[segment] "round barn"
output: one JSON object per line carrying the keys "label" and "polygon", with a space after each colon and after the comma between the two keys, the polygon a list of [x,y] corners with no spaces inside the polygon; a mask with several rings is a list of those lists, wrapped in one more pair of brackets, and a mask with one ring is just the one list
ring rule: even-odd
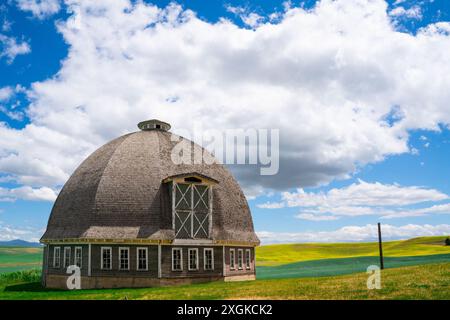
{"label": "round barn", "polygon": [[254,231],[251,214],[247,202],[239,185],[227,169],[219,163],[207,164],[203,161],[177,163],[172,156],[180,144],[191,146],[191,156],[202,154],[211,158],[210,154],[199,146],[186,139],[170,133],[170,125],[157,119],[138,123],[140,131],[124,135],[104,145],[87,158],[74,172],[61,191],[53,207],[46,231],[40,241],[45,245],[43,267],[43,285],[52,288],[67,288],[68,267],[74,265],[80,268],[82,288],[141,287],[222,280],[255,280],[255,247],[260,243]]}

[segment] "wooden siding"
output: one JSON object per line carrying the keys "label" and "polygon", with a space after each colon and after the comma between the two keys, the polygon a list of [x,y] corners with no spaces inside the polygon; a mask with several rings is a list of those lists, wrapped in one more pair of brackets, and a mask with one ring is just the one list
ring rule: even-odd
{"label": "wooden siding", "polygon": [[[91,276],[108,276],[119,277],[124,276],[147,277],[152,277],[156,278],[158,275],[158,246],[156,245],[147,246],[137,245],[129,245],[117,244],[113,245],[107,244],[102,245],[92,245],[91,249],[92,253],[91,268]],[[101,247],[112,247],[112,270],[105,270],[101,269]],[[137,270],[137,248],[148,248],[148,270]],[[119,270],[119,248],[129,248],[129,270]]]}
{"label": "wooden siding", "polygon": [[[88,261],[89,257],[88,250],[88,244],[79,245],[81,244],[62,244],[60,245],[49,245],[48,256],[48,269],[47,274],[66,274],[66,269],[63,264],[64,264],[64,248],[69,247],[71,248],[70,252],[71,254],[70,261],[70,265],[74,265],[75,247],[82,247],[82,259],[81,276],[88,276]],[[60,268],[53,268],[53,263],[54,247],[60,247]]]}
{"label": "wooden siding", "polygon": [[[183,245],[169,246],[163,245],[161,248],[161,261],[162,277],[165,278],[192,277],[207,277],[222,276],[223,270],[223,256],[222,247]],[[172,271],[172,248],[182,248],[183,271]],[[198,270],[188,270],[188,249],[193,248],[198,248]],[[214,253],[214,270],[204,270],[204,248],[212,248]]]}
{"label": "wooden siding", "polygon": [[[225,254],[224,256],[222,246],[174,245],[161,245],[161,278],[195,278],[222,277],[225,269],[225,276],[255,275],[255,252],[254,248],[236,246],[230,247],[225,247]],[[158,245],[140,245],[106,244],[91,244],[91,277],[101,276],[122,277],[137,277],[158,278]],[[71,264],[74,264],[75,247],[82,247],[82,261],[81,276],[88,276],[89,245],[85,244],[68,244],[66,245],[49,245],[44,260],[44,271],[47,267],[47,274],[66,275],[66,270],[63,265],[64,255],[64,247],[71,247]],[[112,247],[112,270],[101,270],[101,247]],[[147,248],[148,252],[148,271],[137,270],[137,248]],[[172,248],[182,248],[183,271],[172,271]],[[129,248],[129,270],[119,270],[119,247],[125,247]],[[214,253],[214,270],[204,270],[204,248],[212,248]],[[188,249],[198,249],[198,270],[188,270]],[[53,268],[53,261],[54,247],[61,247],[60,268]],[[235,249],[236,266],[235,270],[230,270],[230,249]],[[246,269],[245,264],[245,252],[248,248],[251,252],[251,260],[250,269]],[[240,270],[237,265],[239,248],[243,250],[243,268]],[[225,267],[222,260],[225,255]]]}
{"label": "wooden siding", "polygon": [[[241,275],[245,275],[254,274],[255,272],[255,257],[254,253],[255,251],[253,247],[249,248],[249,247],[237,247],[232,246],[234,247],[225,247],[225,275],[228,276]],[[234,270],[230,269],[230,249],[234,249],[235,251],[235,268]],[[243,250],[243,267],[242,269],[238,269],[238,252],[239,248]],[[245,258],[245,252],[247,249],[250,250],[251,255],[250,264],[250,269],[246,269]]]}

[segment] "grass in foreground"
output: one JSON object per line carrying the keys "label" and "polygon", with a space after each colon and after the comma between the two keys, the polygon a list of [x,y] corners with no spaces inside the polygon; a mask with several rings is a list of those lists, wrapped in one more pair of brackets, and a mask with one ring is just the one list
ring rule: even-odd
{"label": "grass in foreground", "polygon": [[42,288],[38,282],[25,282],[19,279],[12,279],[8,277],[0,278],[0,299],[450,299],[450,263],[442,263],[382,270],[382,290],[368,290],[366,286],[367,273],[360,273],[342,276],[313,278],[279,279],[229,283],[219,282],[185,286],[158,288],[89,290],[69,291],[47,290]]}
{"label": "grass in foreground", "polygon": [[[266,245],[256,248],[257,266],[276,266],[295,262],[312,260],[359,257],[366,256],[378,256],[378,243],[374,242],[370,243],[316,243],[294,244]],[[383,252],[386,257],[399,257],[442,254],[450,254],[450,246],[445,246],[445,236],[437,237],[422,237],[406,240],[383,242]]]}

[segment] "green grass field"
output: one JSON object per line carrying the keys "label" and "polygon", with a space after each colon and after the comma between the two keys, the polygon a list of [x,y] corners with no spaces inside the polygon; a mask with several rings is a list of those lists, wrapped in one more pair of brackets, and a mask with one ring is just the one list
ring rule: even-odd
{"label": "green grass field", "polygon": [[248,282],[224,283],[220,282],[185,286],[160,288],[65,291],[43,289],[39,283],[40,273],[39,267],[41,263],[42,248],[0,248],[0,299],[245,299],[395,299],[450,299],[450,246],[444,246],[445,237],[423,237],[408,240],[384,242],[385,265],[386,269],[382,271],[382,290],[367,290],[366,285],[367,275],[365,271],[368,265],[379,264],[377,243],[294,244],[260,246],[257,250],[257,280]]}
{"label": "green grass field", "polygon": [[217,282],[184,286],[157,288],[127,289],[81,290],[73,291],[45,290],[40,285],[38,272],[27,271],[0,277],[0,299],[446,299],[450,299],[450,263],[442,263],[417,266],[405,267],[383,270],[381,279],[382,290],[368,290],[366,286],[367,274],[361,273],[330,277],[282,279],[261,280],[241,282]]}
{"label": "green grass field", "polygon": [[33,269],[40,267],[42,263],[42,248],[34,248],[12,247],[0,247],[0,274],[10,272]]}
{"label": "green grass field", "polygon": [[[273,266],[302,261],[325,259],[346,258],[368,256],[378,256],[378,243],[373,242],[371,243],[316,243],[294,244],[287,244],[260,246],[256,251],[257,262],[258,266]],[[445,246],[444,243],[446,236],[441,237],[422,237],[406,240],[383,242],[383,252],[385,257],[399,257],[418,256],[442,254],[450,254],[450,246]]]}
{"label": "green grass field", "polygon": [[[257,248],[257,279],[264,279],[333,276],[361,272],[365,271],[369,265],[379,265],[378,243],[334,243],[330,244],[314,243],[306,244],[289,244],[261,246]],[[450,246],[445,246],[445,237],[421,237],[408,240],[385,242],[383,246],[385,268],[392,268],[433,263],[450,262]]]}

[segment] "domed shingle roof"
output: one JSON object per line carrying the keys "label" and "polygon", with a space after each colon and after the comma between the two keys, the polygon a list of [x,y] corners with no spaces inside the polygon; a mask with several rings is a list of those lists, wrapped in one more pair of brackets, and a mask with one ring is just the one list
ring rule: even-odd
{"label": "domed shingle roof", "polygon": [[[108,143],[93,153],[79,166],[61,190],[52,210],[46,231],[41,241],[72,239],[110,239],[129,240],[138,239],[161,240],[173,240],[175,235],[172,225],[171,197],[165,188],[164,180],[172,176],[187,174],[195,172],[217,182],[213,187],[212,233],[211,239],[220,241],[260,243],[254,231],[250,210],[243,193],[238,184],[229,171],[220,164],[174,164],[171,158],[172,149],[177,142],[171,140],[172,133],[162,130],[145,130],[122,136]],[[193,148],[202,151],[201,147],[195,144]]]}

